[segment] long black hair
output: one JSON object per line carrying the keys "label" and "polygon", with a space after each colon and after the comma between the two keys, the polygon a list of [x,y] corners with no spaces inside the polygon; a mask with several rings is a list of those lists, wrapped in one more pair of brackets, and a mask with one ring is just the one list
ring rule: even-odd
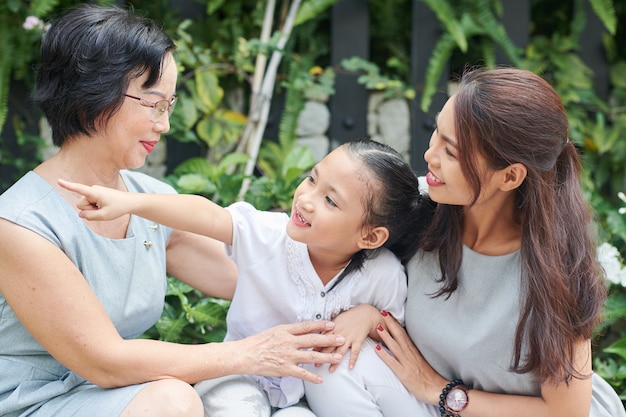
{"label": "long black hair", "polygon": [[[382,247],[391,250],[404,265],[417,251],[422,235],[430,221],[433,210],[432,202],[420,194],[417,176],[401,154],[388,145],[369,139],[359,139],[342,144],[343,149],[362,163],[364,168],[373,180],[368,185],[368,191],[363,197],[363,205],[366,211],[363,227],[386,227],[389,231],[389,237]],[[360,270],[366,260],[375,256],[381,249],[363,249],[355,254],[334,285],[354,271]]]}
{"label": "long black hair", "polygon": [[[544,380],[555,382],[569,381],[573,377],[584,377],[576,372],[574,346],[577,341],[591,338],[594,326],[598,323],[606,293],[601,271],[596,258],[596,238],[593,232],[591,211],[581,191],[581,164],[575,146],[568,138],[568,121],[564,107],[556,91],[542,78],[528,71],[512,68],[502,68],[493,70],[474,69],[463,74],[454,102],[455,131],[458,142],[460,166],[477,200],[481,187],[481,172],[476,165],[476,154],[483,155],[491,170],[501,169],[513,163],[521,163],[527,168],[527,177],[517,190],[515,217],[521,232],[521,284],[523,291],[522,308],[517,327],[512,370],[519,373],[534,372]],[[438,252],[442,275],[442,286],[438,295],[447,296],[456,290],[462,257],[463,207],[440,204],[424,241],[424,250]],[[529,351],[523,352],[523,342],[527,342]]]}

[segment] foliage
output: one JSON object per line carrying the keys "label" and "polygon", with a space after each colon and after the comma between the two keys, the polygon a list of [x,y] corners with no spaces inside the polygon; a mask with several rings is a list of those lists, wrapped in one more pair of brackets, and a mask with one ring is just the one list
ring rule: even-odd
{"label": "foliage", "polygon": [[13,124],[16,134],[16,144],[19,151],[15,151],[8,145],[6,141],[0,141],[0,175],[0,192],[6,189],[27,171],[32,169],[41,161],[40,152],[44,142],[42,138],[38,136],[29,134],[24,130],[24,122],[16,115],[13,119]]}
{"label": "foliage", "polygon": [[626,269],[623,265],[623,259],[615,247],[604,243],[604,256],[599,253],[599,258],[607,274],[610,283],[609,296],[605,304],[602,323],[598,326],[596,338],[598,342],[595,348],[594,361],[594,370],[614,387],[622,399],[626,401],[626,324],[623,319],[626,315]]}
{"label": "foliage", "polygon": [[[45,20],[59,11],[83,2],[72,0],[6,0],[0,3],[0,50],[0,134],[7,119],[9,89],[11,80],[23,80],[27,86],[32,87],[34,83],[34,75],[32,68],[36,63],[41,36],[46,26]],[[98,0],[97,4],[110,4],[114,0]]]}
{"label": "foliage", "polygon": [[265,142],[261,158],[258,162],[264,174],[253,181],[246,195],[245,199],[261,210],[278,209],[287,211],[291,209],[291,202],[295,189],[303,179],[303,175],[315,164],[315,160],[310,150],[304,147],[293,147],[285,149],[272,142]]}
{"label": "foliage", "polygon": [[9,0],[0,4],[0,47],[0,134],[5,123],[8,109],[9,86],[12,79],[25,81],[31,86],[33,82],[32,73],[29,68],[32,63],[44,29],[44,23],[39,19],[52,10],[57,4],[59,0],[54,0],[31,2],[25,2],[17,0]]}
{"label": "foliage", "polygon": [[185,20],[179,24],[176,33],[177,54],[179,69],[182,73],[179,91],[180,101],[171,118],[171,132],[168,134],[183,142],[203,142],[209,150],[207,160],[217,163],[222,157],[235,148],[240,132],[246,121],[246,116],[239,112],[227,109],[221,106],[224,96],[224,90],[220,84],[218,76],[233,65],[213,64],[209,52],[189,34],[187,30],[191,25],[191,20]]}
{"label": "foliage", "polygon": [[226,316],[230,302],[225,300],[204,296],[203,294],[175,278],[169,277],[163,314],[158,322],[142,336],[145,338],[158,339],[165,341],[190,344],[216,342],[222,341],[226,332]]}
{"label": "foliage", "polygon": [[370,23],[369,27],[370,37],[370,49],[369,58],[380,68],[384,68],[394,78],[401,80],[411,80],[410,68],[411,58],[410,54],[411,36],[411,30],[407,30],[411,25],[412,13],[406,11],[412,7],[412,0],[368,0],[370,12]]}
{"label": "foliage", "polygon": [[[420,106],[424,112],[428,111],[433,97],[437,90],[438,81],[445,67],[450,61],[457,48],[468,57],[475,53],[481,58],[485,66],[492,68],[495,64],[495,47],[500,46],[514,65],[518,65],[520,61],[520,51],[509,38],[503,25],[500,21],[502,10],[501,0],[421,0],[432,10],[445,29],[437,43],[429,60],[426,72]],[[462,59],[463,65],[468,62],[467,58]]]}
{"label": "foliage", "polygon": [[[293,147],[288,150],[282,149],[274,142],[267,142],[268,161],[261,158],[260,162],[265,169],[264,175],[252,177],[251,186],[243,198],[260,210],[270,210],[274,209],[289,210],[291,206],[291,200],[296,187],[301,182],[303,174],[313,166],[315,161],[311,153],[307,148],[299,147]],[[179,192],[202,195],[221,205],[225,206],[238,200],[238,191],[244,178],[242,174],[230,174],[228,169],[234,165],[246,164],[248,158],[247,154],[235,153],[227,154],[219,164],[214,164],[201,157],[191,158],[179,165],[165,180],[175,187]]]}
{"label": "foliage", "polygon": [[382,74],[380,69],[377,64],[358,57],[353,57],[342,60],[341,67],[346,70],[363,73],[357,78],[357,82],[363,85],[369,90],[383,91],[385,98],[389,99],[398,98],[403,98],[411,101],[415,96],[415,90],[400,80],[391,78]]}

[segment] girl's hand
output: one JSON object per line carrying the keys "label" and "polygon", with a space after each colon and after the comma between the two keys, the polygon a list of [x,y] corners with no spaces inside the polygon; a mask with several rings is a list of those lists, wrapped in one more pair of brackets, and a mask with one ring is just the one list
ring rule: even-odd
{"label": "girl's hand", "polygon": [[449,382],[440,375],[428,364],[412,341],[403,327],[388,313],[384,311],[379,315],[383,320],[383,324],[377,327],[377,333],[391,354],[377,346],[376,350],[379,357],[389,366],[408,389],[421,401],[432,404],[438,404],[441,389]]}
{"label": "girl's hand", "polygon": [[[343,335],[346,341],[345,344],[337,348],[329,348],[321,350],[327,353],[333,351],[343,356],[350,350],[349,368],[352,369],[356,363],[364,341],[369,336],[379,340],[378,336],[375,329],[382,322],[378,310],[373,306],[366,304],[361,304],[341,313],[334,318],[335,326],[332,333]],[[335,370],[338,364],[331,364],[329,368],[331,372]],[[317,368],[322,364],[316,364]]]}
{"label": "girl's hand", "polygon": [[111,220],[130,213],[127,203],[129,193],[97,185],[93,186],[89,186],[60,179],[58,179],[58,184],[62,187],[81,195],[82,196],[76,205],[79,210],[79,216],[88,220]]}

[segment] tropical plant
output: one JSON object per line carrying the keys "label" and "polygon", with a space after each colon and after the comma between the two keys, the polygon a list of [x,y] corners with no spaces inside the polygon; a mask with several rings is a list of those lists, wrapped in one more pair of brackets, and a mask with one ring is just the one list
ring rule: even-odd
{"label": "tropical plant", "polygon": [[150,329],[143,334],[144,338],[158,339],[170,342],[193,344],[200,343],[221,342],[226,334],[226,316],[230,302],[226,300],[209,297],[174,278],[168,276],[168,287],[166,294],[164,309],[159,321]]}
{"label": "tropical plant", "polygon": [[[496,62],[496,45],[501,48],[513,65],[520,66],[523,51],[513,44],[500,20],[503,12],[502,0],[420,0],[432,10],[445,29],[434,49],[428,64],[426,72],[420,106],[423,111],[427,111],[430,106],[440,78],[446,65],[452,61],[453,67],[456,59],[460,68],[453,68],[453,72],[461,69],[466,65],[480,61],[481,65],[492,68]],[[615,34],[617,24],[617,20],[612,0],[589,0],[593,10],[611,34]],[[583,0],[573,0],[574,7],[577,11],[575,19],[584,19],[583,6]],[[535,5],[543,6],[543,0],[535,0]],[[461,53],[458,60],[453,54],[458,51]]]}
{"label": "tropical plant", "polygon": [[437,90],[437,85],[445,67],[450,61],[457,49],[468,56],[473,53],[481,58],[483,65],[493,67],[496,61],[496,46],[500,46],[512,63],[517,66],[520,62],[521,50],[513,44],[500,20],[502,15],[502,7],[501,0],[421,0],[433,11],[445,30],[437,42],[427,66],[420,106],[423,111],[427,111]]}
{"label": "tropical plant", "polygon": [[359,57],[351,57],[341,61],[341,67],[345,70],[361,74],[357,77],[357,82],[365,86],[368,90],[377,91],[381,91],[386,99],[403,98],[409,100],[413,100],[415,96],[415,90],[411,87],[407,85],[401,80],[382,74],[378,65],[374,63]]}

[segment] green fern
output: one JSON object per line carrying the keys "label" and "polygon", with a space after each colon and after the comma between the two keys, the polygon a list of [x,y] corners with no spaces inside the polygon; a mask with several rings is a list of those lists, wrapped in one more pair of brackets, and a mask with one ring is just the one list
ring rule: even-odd
{"label": "green fern", "polygon": [[288,80],[283,85],[285,88],[285,102],[279,126],[279,142],[282,148],[287,150],[291,148],[296,139],[296,131],[299,115],[304,107],[304,92],[295,87],[294,83],[301,72],[305,71],[308,66],[306,62],[300,62],[292,60],[289,66],[289,73]]}
{"label": "green fern", "polygon": [[[486,66],[495,66],[495,45],[500,46],[513,64],[519,66],[521,62],[520,55],[521,50],[514,45],[499,20],[502,9],[501,0],[456,0],[452,4],[447,1],[435,0],[422,0],[436,15],[446,30],[437,43],[428,63],[420,107],[425,113],[429,109],[439,81],[446,65],[457,47],[462,53],[467,53],[467,40],[473,37],[477,38],[475,42],[482,54],[481,59]],[[466,43],[460,42],[461,37]]]}
{"label": "green fern", "polygon": [[574,0],[573,9],[573,15],[569,27],[572,39],[578,41],[585,28],[587,20],[585,7],[584,6],[584,0]]}
{"label": "green fern", "polygon": [[589,0],[590,3],[596,15],[600,20],[611,35],[615,35],[617,28],[617,17],[614,5],[613,0]]}
{"label": "green fern", "polygon": [[493,40],[494,43],[500,46],[514,65],[518,66],[520,63],[520,56],[521,50],[515,46],[507,34],[504,27],[496,18],[493,12],[486,8],[482,8],[478,10],[477,18],[478,22],[477,22],[482,29],[483,34]]}
{"label": "green fern", "polygon": [[455,40],[451,34],[445,32],[441,37],[434,48],[430,59],[427,66],[425,78],[424,87],[422,94],[420,106],[422,111],[427,112],[432,102],[432,98],[437,91],[439,79],[454,50],[457,45]]}
{"label": "green fern", "polygon": [[444,27],[454,40],[461,51],[466,52],[468,47],[467,38],[460,22],[457,18],[454,10],[447,0],[422,0],[433,12]]}

